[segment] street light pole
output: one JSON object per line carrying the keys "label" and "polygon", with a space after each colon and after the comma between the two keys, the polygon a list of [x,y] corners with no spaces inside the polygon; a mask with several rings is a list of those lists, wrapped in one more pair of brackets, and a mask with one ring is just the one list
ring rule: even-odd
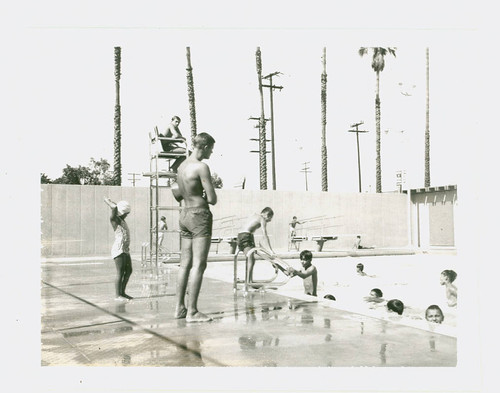
{"label": "street light pole", "polygon": [[360,194],[362,192],[361,183],[361,178],[360,159],[359,138],[359,133],[365,133],[369,131],[364,130],[360,130],[357,128],[365,122],[361,121],[361,122],[353,124],[350,126],[356,128],[355,130],[353,129],[347,131],[350,132],[355,132],[356,134],[357,149],[358,169],[358,178],[359,190]]}

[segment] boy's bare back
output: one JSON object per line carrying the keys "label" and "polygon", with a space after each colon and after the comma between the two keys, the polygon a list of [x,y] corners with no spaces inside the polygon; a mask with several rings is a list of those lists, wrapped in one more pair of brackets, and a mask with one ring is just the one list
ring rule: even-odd
{"label": "boy's bare back", "polygon": [[246,232],[253,233],[260,227],[261,227],[263,220],[262,221],[262,216],[259,214],[254,214],[246,220],[240,231],[241,232]]}

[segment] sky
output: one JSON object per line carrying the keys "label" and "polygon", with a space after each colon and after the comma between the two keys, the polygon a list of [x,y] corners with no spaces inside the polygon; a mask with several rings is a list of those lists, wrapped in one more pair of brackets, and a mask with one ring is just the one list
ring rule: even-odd
{"label": "sky", "polygon": [[[208,164],[223,179],[225,188],[232,188],[246,178],[246,188],[260,189],[258,154],[258,143],[249,139],[258,137],[257,122],[248,118],[261,116],[255,53],[258,46],[261,50],[263,75],[279,71],[272,83],[284,88],[273,92],[274,110],[276,181],[278,190],[305,190],[304,162],[309,168],[307,181],[309,190],[321,191],[321,81],[323,48],[326,48],[328,185],[329,191],[358,192],[358,174],[356,136],[348,131],[352,123],[365,122],[360,128],[369,132],[359,135],[363,193],[375,190],[375,74],[371,67],[371,54],[362,58],[357,53],[361,46],[396,46],[396,57],[386,56],[386,67],[380,75],[382,183],[383,192],[396,190],[396,171],[405,171],[405,188],[422,188],[424,180],[425,86],[425,47],[430,50],[430,97],[431,185],[438,186],[459,183],[461,171],[460,150],[450,148],[453,140],[466,134],[476,121],[473,110],[466,110],[459,89],[464,86],[462,65],[472,60],[462,55],[466,39],[475,39],[474,32],[467,31],[412,34],[371,34],[350,30],[333,30],[329,31],[278,29],[272,31],[237,29],[114,29],[73,27],[69,28],[31,28],[25,39],[30,48],[28,64],[36,64],[36,68],[27,70],[32,75],[29,95],[34,104],[30,114],[38,146],[44,147],[36,166],[38,170],[53,179],[60,177],[65,166],[88,165],[91,157],[113,163],[114,106],[115,102],[114,47],[121,46],[122,180],[124,185],[131,185],[132,173],[141,174],[149,169],[149,147],[148,134],[156,126],[163,130],[175,114],[182,119],[180,130],[186,136],[190,135],[189,107],[186,77],[186,47],[190,47],[194,81],[198,132],[209,132],[216,140],[214,153]],[[265,117],[270,118],[269,89],[264,89]],[[267,154],[268,189],[272,188],[271,154]],[[136,186],[148,186],[148,180],[139,176]],[[267,138],[271,130],[268,122]]]}

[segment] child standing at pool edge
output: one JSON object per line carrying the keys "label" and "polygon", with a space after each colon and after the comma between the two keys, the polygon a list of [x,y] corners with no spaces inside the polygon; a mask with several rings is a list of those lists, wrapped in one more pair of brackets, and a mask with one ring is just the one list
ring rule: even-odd
{"label": "child standing at pool edge", "polygon": [[270,207],[265,207],[260,214],[255,213],[245,222],[237,236],[238,247],[241,252],[242,250],[248,259],[247,261],[248,265],[246,281],[249,283],[253,283],[253,269],[255,262],[255,256],[252,254],[247,254],[251,249],[256,247],[254,237],[254,232],[260,227],[263,233],[264,248],[271,253],[271,257],[276,256],[271,246],[267,232],[267,224],[272,220],[274,213]]}
{"label": "child standing at pool edge", "polygon": [[297,270],[290,267],[290,273],[294,276],[300,276],[303,280],[305,294],[317,296],[317,271],[316,267],[312,264],[312,260],[313,256],[310,250],[303,250],[300,254],[300,259],[303,269],[304,270]]}
{"label": "child standing at pool edge", "polygon": [[113,257],[117,271],[117,275],[115,281],[115,288],[116,296],[115,300],[120,301],[127,301],[133,298],[124,292],[132,271],[132,266],[129,248],[130,244],[130,232],[125,219],[131,210],[130,204],[124,200],[117,203],[114,202],[109,198],[105,196],[104,201],[111,209],[111,214],[110,221],[115,235],[115,239],[111,251],[111,256]]}

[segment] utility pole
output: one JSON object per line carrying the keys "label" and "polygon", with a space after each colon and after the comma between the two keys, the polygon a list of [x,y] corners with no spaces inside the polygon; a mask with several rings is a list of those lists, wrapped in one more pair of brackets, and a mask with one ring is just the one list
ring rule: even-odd
{"label": "utility pole", "polygon": [[[255,120],[260,122],[261,119],[257,117],[251,117],[247,120]],[[260,142],[260,138],[250,138],[250,141],[255,141]],[[260,150],[250,150],[251,153],[260,153]],[[254,128],[260,129],[260,125],[258,123]],[[266,155],[267,154],[271,152],[270,151],[265,150]],[[271,119],[264,119],[264,122],[266,122],[270,120]],[[266,143],[270,141],[269,139],[265,139],[265,141]]]}
{"label": "utility pole", "polygon": [[353,130],[355,129],[348,130],[348,132],[355,132],[356,134],[357,148],[358,168],[358,174],[359,190],[360,194],[362,192],[361,183],[361,177],[360,160],[359,139],[359,133],[365,133],[369,131],[363,130],[358,130],[358,127],[364,123],[365,122],[361,121],[358,123],[352,124],[351,127],[355,127],[357,129]]}
{"label": "utility pole", "polygon": [[[132,181],[133,187],[135,187],[136,179],[136,176],[142,175],[139,173],[129,173],[127,174],[132,176],[132,179],[128,178],[130,179],[127,180]],[[139,181],[141,179],[136,180]]]}
{"label": "utility pole", "polygon": [[269,79],[269,85],[262,85],[262,87],[266,87],[270,89],[270,98],[271,120],[271,148],[272,170],[272,176],[273,190],[276,190],[276,180],[275,159],[275,147],[274,126],[274,122],[273,99],[273,90],[276,89],[282,90],[283,86],[277,86],[273,85],[272,81],[272,77],[282,73],[278,71],[265,76],[261,79]]}
{"label": "utility pole", "polygon": [[308,186],[307,173],[311,173],[311,172],[309,169],[311,168],[307,165],[311,163],[309,162],[305,162],[303,163],[304,167],[300,172],[303,172],[305,175],[305,190],[308,191]]}

